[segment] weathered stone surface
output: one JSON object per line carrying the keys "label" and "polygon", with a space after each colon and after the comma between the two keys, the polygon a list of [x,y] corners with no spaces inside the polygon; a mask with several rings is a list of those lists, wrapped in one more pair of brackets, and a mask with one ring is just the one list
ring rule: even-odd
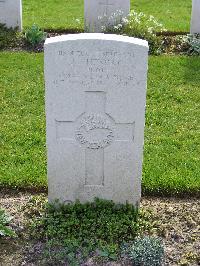
{"label": "weathered stone surface", "polygon": [[192,3],[192,8],[191,25],[190,31],[192,34],[196,33],[200,33],[200,0],[193,0]]}
{"label": "weathered stone surface", "polygon": [[130,0],[84,0],[84,8],[85,26],[85,30],[88,32],[102,32],[105,27],[109,27],[116,24],[121,23],[121,19],[129,14],[130,10]]}
{"label": "weathered stone surface", "polygon": [[18,27],[19,30],[22,30],[22,5],[21,0],[0,0],[0,23],[5,24],[8,28],[12,27],[13,28]]}
{"label": "weathered stone surface", "polygon": [[49,197],[50,201],[57,198],[64,202],[73,201],[78,199],[82,202],[89,201],[96,197],[113,200],[117,202],[129,202],[135,204],[140,200],[142,165],[145,109],[147,70],[148,46],[146,41],[123,36],[98,34],[80,34],[63,36],[47,39],[45,45],[45,67],[46,101],[47,142],[48,158],[48,177]]}

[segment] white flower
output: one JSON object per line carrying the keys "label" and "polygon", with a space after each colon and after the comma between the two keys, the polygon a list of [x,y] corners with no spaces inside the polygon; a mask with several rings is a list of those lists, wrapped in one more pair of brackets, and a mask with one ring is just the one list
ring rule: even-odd
{"label": "white flower", "polygon": [[149,19],[151,20],[149,21],[154,21],[154,16],[150,15]]}
{"label": "white flower", "polygon": [[140,24],[140,21],[136,16],[135,21],[136,23]]}
{"label": "white flower", "polygon": [[128,23],[128,19],[126,18],[122,18],[122,22],[125,24]]}
{"label": "white flower", "polygon": [[80,23],[80,19],[76,19],[74,20],[78,23]]}
{"label": "white flower", "polygon": [[153,33],[153,27],[149,27],[148,30],[149,33]]}

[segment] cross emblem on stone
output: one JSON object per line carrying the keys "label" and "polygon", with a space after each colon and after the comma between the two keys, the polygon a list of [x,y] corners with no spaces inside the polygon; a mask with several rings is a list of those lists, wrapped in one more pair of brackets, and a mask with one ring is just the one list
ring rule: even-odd
{"label": "cross emblem on stone", "polygon": [[104,14],[107,15],[108,13],[109,8],[110,8],[115,5],[114,4],[113,2],[111,3],[110,4],[110,0],[103,0],[99,2],[99,5],[103,7],[104,11]]}
{"label": "cross emblem on stone", "polygon": [[129,142],[133,141],[134,137],[134,123],[116,123],[112,117],[106,113],[106,92],[102,91],[85,91],[85,112],[80,115],[75,121],[60,121],[56,120],[56,134],[57,140],[68,141],[72,143],[77,144],[83,149],[85,150],[85,186],[104,186],[105,181],[104,178],[104,150],[115,142]]}

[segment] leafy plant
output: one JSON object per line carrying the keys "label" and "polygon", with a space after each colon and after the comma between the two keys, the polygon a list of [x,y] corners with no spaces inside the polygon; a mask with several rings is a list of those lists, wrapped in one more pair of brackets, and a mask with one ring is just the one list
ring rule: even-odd
{"label": "leafy plant", "polygon": [[179,36],[171,37],[171,39],[166,37],[163,38],[164,42],[164,45],[167,53],[171,52],[174,53],[178,53],[182,54],[199,56],[200,54],[200,34],[186,34],[188,35],[183,35]]}
{"label": "leafy plant", "polygon": [[29,45],[33,46],[34,47],[42,42],[46,39],[47,35],[47,33],[42,30],[38,25],[34,24],[33,24],[31,28],[28,28],[25,32],[25,39]]}
{"label": "leafy plant", "polygon": [[164,248],[161,239],[153,237],[146,236],[142,238],[136,238],[134,242],[131,244],[129,244],[123,248],[123,251],[125,255],[126,253],[135,266],[158,266],[162,265],[162,263],[164,255]]}
{"label": "leafy plant", "polygon": [[0,237],[12,237],[16,236],[16,235],[13,230],[12,230],[8,227],[10,220],[11,222],[12,217],[8,216],[3,209],[0,208]]}
{"label": "leafy plant", "polygon": [[[150,48],[150,53],[154,54],[158,54],[161,53],[162,49],[162,39],[156,35],[157,32],[161,32],[166,31],[161,23],[157,23],[159,22],[152,16],[148,16],[143,13],[142,12],[138,13],[133,10],[129,14],[126,18],[122,18],[121,14],[116,13],[112,16],[114,16],[113,21],[114,21],[118,22],[113,26],[109,25],[108,26],[103,28],[104,32],[109,32],[118,34],[122,34],[147,40],[149,44]],[[121,19],[119,22],[119,18],[121,18]],[[119,16],[118,20],[117,16]]]}
{"label": "leafy plant", "polygon": [[[117,30],[119,25],[121,25],[123,16],[123,12],[121,10],[117,10],[117,11],[113,13],[109,16],[106,14],[101,15],[103,16],[98,16],[98,24],[99,30],[101,30],[103,32],[115,32],[117,27]],[[96,26],[91,24],[87,25],[85,25],[85,31],[88,32],[95,32],[96,28]],[[118,25],[116,26],[114,25]]]}
{"label": "leafy plant", "polygon": [[54,263],[69,262],[73,263],[82,261],[90,254],[95,254],[95,256],[110,260],[115,260],[118,256],[121,244],[125,241],[132,241],[136,236],[140,228],[140,224],[146,225],[144,224],[136,208],[129,204],[115,204],[114,202],[105,200],[95,199],[95,202],[81,204],[79,201],[70,204],[64,205],[57,202],[45,205],[45,212],[40,210],[40,214],[37,214],[31,226],[31,235],[36,239],[46,239],[46,247],[45,256]]}
{"label": "leafy plant", "polygon": [[189,45],[188,54],[195,55],[200,55],[200,34],[188,34],[184,39],[185,42]]}

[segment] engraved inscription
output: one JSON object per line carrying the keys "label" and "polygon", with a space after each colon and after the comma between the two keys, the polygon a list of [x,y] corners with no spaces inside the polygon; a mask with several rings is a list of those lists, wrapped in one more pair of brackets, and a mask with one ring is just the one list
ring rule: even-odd
{"label": "engraved inscription", "polygon": [[89,73],[84,74],[76,73],[65,73],[63,72],[59,74],[58,79],[53,81],[55,85],[57,85],[64,82],[67,82],[71,84],[76,84],[81,85],[84,87],[88,87],[94,85],[98,85],[109,84],[110,81],[114,82],[117,86],[121,86],[125,87],[129,85],[129,84],[133,84],[133,85],[137,82],[133,74],[128,76],[126,76],[122,74],[111,74],[105,73],[103,69],[99,68],[90,68],[88,72]]}
{"label": "engraved inscription", "polygon": [[136,53],[132,52],[121,52],[121,53],[114,50],[101,51],[101,50],[92,54],[87,54],[89,53],[83,50],[58,50],[57,52],[58,56],[65,57],[67,57],[69,65],[74,64],[80,65],[78,64],[83,64],[97,66],[101,65],[106,66],[117,66],[122,64],[126,64],[127,66],[127,62],[126,59],[130,58],[130,57],[134,58]]}
{"label": "engraved inscription", "polygon": [[[68,70],[64,70],[58,73],[57,78],[52,82],[57,86],[64,83],[69,83],[74,86],[82,86],[84,90],[89,89],[96,86],[100,86],[103,88],[99,90],[105,90],[105,87],[109,86],[110,82],[115,83],[116,88],[126,87],[130,85],[134,86],[137,85],[137,80],[134,74],[135,64],[131,65],[127,64],[130,58],[135,58],[134,52],[120,52],[113,49],[103,50],[99,50],[93,54],[89,54],[88,51],[76,49],[72,50],[62,50],[58,49],[57,54],[62,58],[60,59],[68,62]],[[120,72],[118,71],[119,67],[123,67],[123,71]]]}
{"label": "engraved inscription", "polygon": [[90,149],[99,149],[104,148],[109,145],[110,145],[113,140],[114,136],[113,129],[109,121],[106,117],[106,116],[99,114],[94,114],[90,114],[84,115],[80,122],[80,123],[75,133],[75,136],[78,141],[83,145]]}

